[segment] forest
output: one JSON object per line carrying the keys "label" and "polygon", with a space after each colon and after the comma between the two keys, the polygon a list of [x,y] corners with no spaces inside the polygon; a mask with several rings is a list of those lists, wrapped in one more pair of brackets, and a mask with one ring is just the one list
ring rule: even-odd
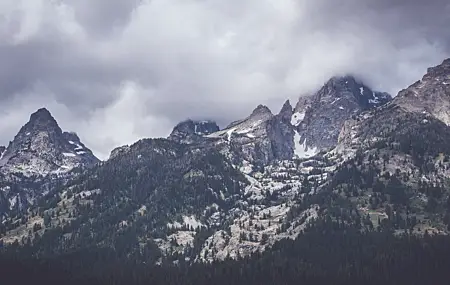
{"label": "forest", "polygon": [[246,285],[277,284],[283,285],[294,284],[368,284],[396,284],[447,284],[450,279],[450,237],[442,235],[431,235],[427,233],[422,237],[408,234],[394,235],[387,231],[362,231],[350,224],[326,218],[317,221],[295,240],[283,240],[275,244],[271,250],[245,258],[220,261],[207,264],[188,261],[155,265],[140,261],[137,256],[129,256],[125,258],[116,254],[113,249],[96,247],[68,253],[56,257],[43,259],[32,259],[21,249],[12,247],[4,248],[0,256],[0,268],[1,284],[66,284],[119,285],[163,284],[167,285],[238,284]]}

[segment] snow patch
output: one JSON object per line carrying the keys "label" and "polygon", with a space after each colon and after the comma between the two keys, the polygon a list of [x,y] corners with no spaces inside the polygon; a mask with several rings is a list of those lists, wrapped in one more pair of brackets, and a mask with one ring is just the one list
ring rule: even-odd
{"label": "snow patch", "polygon": [[360,87],[360,95],[363,96],[364,88],[365,87]]}
{"label": "snow patch", "polygon": [[252,163],[251,165],[248,161],[243,160],[245,161],[243,161],[243,166],[240,167],[240,171],[245,174],[249,174],[252,173],[253,169]]}
{"label": "snow patch", "polygon": [[252,130],[251,128],[247,128],[245,129],[243,129],[235,132],[238,134],[246,134],[252,131]]}
{"label": "snow patch", "polygon": [[380,103],[379,98],[373,90],[372,93],[374,99],[369,99],[369,103],[372,104],[378,104]]}
{"label": "snow patch", "polygon": [[72,153],[64,153],[62,154],[66,157],[75,157],[76,155]]}
{"label": "snow patch", "polygon": [[9,199],[9,206],[10,204],[9,209],[12,210],[14,208],[17,203],[18,199],[18,196],[14,196],[13,198]]}
{"label": "snow patch", "polygon": [[304,111],[303,113],[299,112],[297,112],[293,114],[291,118],[291,125],[296,126],[298,126],[303,120],[305,116],[305,115]]}
{"label": "snow patch", "polygon": [[300,142],[301,136],[299,135],[297,131],[296,130],[294,137],[295,148],[294,149],[294,155],[298,157],[299,158],[308,158],[314,156],[318,152],[316,147],[312,148],[307,149],[309,148],[306,145],[306,138],[302,145]]}
{"label": "snow patch", "polygon": [[183,220],[184,224],[190,228],[192,227],[195,231],[195,229],[203,227],[203,224],[201,222],[197,221],[195,217],[193,216],[183,216]]}
{"label": "snow patch", "polygon": [[231,142],[231,138],[232,134],[235,130],[234,128],[227,131],[227,136],[228,142]]}
{"label": "snow patch", "polygon": [[344,107],[340,106],[339,105],[339,109],[344,110]]}
{"label": "snow patch", "polygon": [[93,195],[94,194],[98,194],[102,191],[100,189],[97,189],[93,190],[89,190],[83,191],[76,195],[82,198],[87,198]]}
{"label": "snow patch", "polygon": [[342,98],[336,98],[333,102],[332,101],[330,105],[334,105],[335,103],[341,99]]}

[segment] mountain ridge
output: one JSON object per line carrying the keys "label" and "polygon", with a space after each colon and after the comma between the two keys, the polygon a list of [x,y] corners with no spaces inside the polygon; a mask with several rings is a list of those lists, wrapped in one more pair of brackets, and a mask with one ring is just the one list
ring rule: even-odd
{"label": "mountain ridge", "polygon": [[[398,235],[406,231],[419,235],[427,232],[450,233],[450,209],[446,206],[450,198],[450,149],[446,143],[450,138],[450,128],[436,115],[407,108],[426,101],[403,101],[404,96],[392,98],[386,93],[373,91],[352,77],[334,77],[314,94],[299,99],[294,108],[288,99],[276,114],[266,106],[258,105],[245,119],[234,121],[222,130],[214,122],[186,120],[177,124],[169,138],[143,139],[129,146],[118,147],[112,151],[109,159],[84,170],[54,186],[48,186],[46,192],[24,211],[10,214],[6,220],[3,241],[8,244],[30,239],[30,251],[37,256],[58,255],[67,250],[99,246],[109,247],[126,256],[137,256],[153,263],[188,263],[235,259],[269,250],[283,239],[296,239],[318,221],[335,221],[339,225],[350,224],[361,231],[388,231]],[[437,67],[429,69],[423,89],[444,100],[447,95],[445,84],[435,78],[448,78],[448,69]]]}

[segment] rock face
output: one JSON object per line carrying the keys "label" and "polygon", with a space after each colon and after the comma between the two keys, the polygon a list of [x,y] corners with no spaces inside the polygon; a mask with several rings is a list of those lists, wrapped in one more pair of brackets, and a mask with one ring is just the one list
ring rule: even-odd
{"label": "rock face", "polygon": [[313,150],[317,151],[327,149],[336,145],[340,131],[346,120],[363,111],[375,108],[385,104],[392,99],[389,94],[373,91],[363,84],[356,81],[356,79],[350,76],[344,77],[335,77],[329,80],[318,92],[313,95],[300,98],[296,106],[291,122],[295,126],[300,138],[300,142],[303,146],[306,152]]}
{"label": "rock face", "polygon": [[2,157],[4,152],[5,152],[6,148],[5,146],[0,146],[0,159]]}
{"label": "rock face", "polygon": [[284,105],[279,114],[274,115],[268,107],[263,105],[258,105],[248,117],[243,120],[235,121],[221,131],[213,133],[207,136],[222,152],[231,157],[236,161],[242,161],[257,165],[264,165],[275,160],[292,159],[294,144],[293,137],[294,133],[290,120],[293,109],[288,100]]}
{"label": "rock face", "polygon": [[230,158],[237,164],[265,165],[276,160],[288,160],[294,158],[309,158],[321,151],[333,147],[337,144],[339,134],[346,120],[364,111],[378,107],[390,101],[391,97],[388,93],[375,92],[363,84],[356,81],[353,77],[335,77],[331,79],[315,94],[300,97],[294,109],[288,99],[284,104],[279,113],[274,115],[268,107],[259,104],[247,118],[233,122],[220,131],[214,122],[207,121],[199,122],[189,120],[179,123],[168,138],[181,143],[209,145],[220,149],[223,154]]}
{"label": "rock face", "polygon": [[409,111],[428,113],[442,121],[446,124],[450,126],[450,59],[446,59],[442,64],[428,69],[427,73],[423,76],[422,80],[417,81],[406,89],[400,91],[394,102],[396,104]]}
{"label": "rock face", "polygon": [[414,143],[420,143],[424,145],[434,145],[434,149],[445,153],[448,136],[450,120],[450,60],[448,59],[441,64],[435,67],[428,69],[422,80],[416,82],[407,88],[400,91],[398,95],[390,102],[384,106],[362,114],[346,122],[339,136],[339,143],[336,149],[341,152],[346,152],[360,148],[368,148],[387,138],[392,139],[398,138],[401,135],[406,136],[410,141],[410,145],[414,145]]}
{"label": "rock face", "polygon": [[172,132],[169,137],[169,139],[182,143],[192,143],[200,141],[203,136],[219,131],[219,126],[213,121],[199,121],[188,120],[181,122],[176,126],[175,126]]}
{"label": "rock face", "polygon": [[47,109],[43,108],[32,114],[28,123],[23,126],[13,140],[9,143],[0,160],[0,171],[3,173],[20,173],[26,176],[44,176],[51,173],[64,173],[78,166],[91,166],[99,161],[88,148],[83,144],[75,133],[71,133],[63,132],[55,120]]}

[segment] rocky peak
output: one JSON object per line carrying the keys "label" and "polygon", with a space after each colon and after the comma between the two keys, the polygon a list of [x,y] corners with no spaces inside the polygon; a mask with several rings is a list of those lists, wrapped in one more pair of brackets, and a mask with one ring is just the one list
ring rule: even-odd
{"label": "rocky peak", "polygon": [[112,150],[110,154],[109,159],[112,159],[122,154],[123,154],[127,153],[130,149],[130,147],[129,145],[125,145],[125,146],[116,147],[116,148]]}
{"label": "rocky peak", "polygon": [[55,171],[62,172],[66,172],[77,166],[90,166],[98,161],[91,151],[82,144],[78,136],[74,133],[63,133],[58,124],[49,111],[45,108],[41,108],[32,114],[29,121],[22,127],[18,133],[10,143],[0,159],[0,166],[3,173],[13,173],[20,172],[26,175],[46,175]]}
{"label": "rocky peak", "polygon": [[258,117],[269,117],[273,116],[272,112],[271,111],[267,106],[260,104],[255,108],[250,116],[251,117],[255,118]]}
{"label": "rocky peak", "polygon": [[183,143],[191,143],[196,141],[203,136],[219,131],[219,127],[216,122],[208,120],[196,121],[188,119],[184,121],[177,124],[174,128],[172,132],[169,137],[169,139]]}
{"label": "rocky peak", "polygon": [[430,114],[442,121],[446,124],[450,126],[450,59],[446,59],[443,63],[434,67],[428,68],[427,72],[422,79],[416,82],[404,90],[401,90],[394,100],[394,104],[402,107],[402,108],[411,112],[420,112]]}
{"label": "rocky peak", "polygon": [[31,122],[51,122],[56,123],[56,121],[48,109],[44,108],[40,108],[35,112],[31,114],[30,119]]}
{"label": "rocky peak", "polygon": [[281,119],[286,121],[290,121],[293,114],[293,108],[290,102],[290,100],[286,100],[281,109],[278,115]]}
{"label": "rocky peak", "polygon": [[358,109],[366,110],[375,107],[383,105],[393,98],[387,93],[374,91],[353,77],[354,76],[332,77],[318,92],[315,100],[320,102],[327,101],[339,100],[344,99],[356,104]]}
{"label": "rocky peak", "polygon": [[339,144],[336,149],[338,152],[351,153],[363,147],[368,148],[373,146],[372,141],[392,140],[400,138],[404,141],[416,140],[422,145],[434,145],[427,151],[439,153],[446,153],[447,143],[449,134],[450,116],[450,59],[446,59],[442,64],[427,69],[427,73],[418,81],[401,91],[392,101],[381,108],[356,116],[351,120],[346,121],[339,137]]}
{"label": "rocky peak", "polygon": [[19,136],[22,135],[30,136],[30,135],[41,131],[45,132],[62,134],[62,131],[54,118],[46,108],[42,108],[31,114],[29,121],[22,127],[18,134]]}
{"label": "rocky peak", "polygon": [[315,94],[307,97],[301,97],[297,105],[291,121],[292,125],[296,127],[296,130],[301,137],[300,142],[306,149],[316,149],[317,151],[327,149],[336,145],[340,131],[346,120],[359,113],[382,105],[390,101],[392,97],[388,94],[374,91],[356,79],[352,76],[343,76],[341,77],[333,77],[326,82]]}
{"label": "rocky peak", "polygon": [[434,67],[431,67],[427,69],[427,73],[424,77],[424,79],[431,78],[436,78],[445,77],[442,79],[446,79],[450,80],[449,76],[450,72],[450,58],[443,60],[442,64],[438,65]]}

